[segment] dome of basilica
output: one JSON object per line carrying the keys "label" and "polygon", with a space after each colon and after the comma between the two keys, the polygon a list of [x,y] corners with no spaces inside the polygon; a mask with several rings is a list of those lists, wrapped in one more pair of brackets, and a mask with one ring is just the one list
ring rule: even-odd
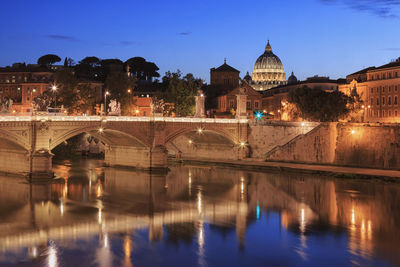
{"label": "dome of basilica", "polygon": [[252,79],[253,83],[252,86],[257,90],[261,91],[270,89],[277,86],[286,84],[286,79],[284,70],[283,65],[279,57],[275,55],[272,51],[271,45],[270,46],[269,40],[265,48],[265,52],[260,56],[258,58],[255,63],[252,75]]}

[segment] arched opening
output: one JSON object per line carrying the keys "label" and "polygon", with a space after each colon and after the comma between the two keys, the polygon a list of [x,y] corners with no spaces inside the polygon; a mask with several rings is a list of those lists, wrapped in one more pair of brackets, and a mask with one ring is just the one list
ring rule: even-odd
{"label": "arched opening", "polygon": [[22,174],[29,173],[30,169],[29,158],[29,151],[23,145],[16,142],[8,138],[0,137],[0,168],[1,172],[8,173],[18,173]]}
{"label": "arched opening", "polygon": [[166,145],[169,152],[169,156],[172,157],[187,159],[200,159],[211,160],[215,159],[234,160],[238,158],[238,145],[234,141],[220,133],[208,130],[193,130],[181,134],[168,141]]}
{"label": "arched opening", "polygon": [[108,129],[92,129],[90,130],[76,132],[71,136],[69,133],[64,140],[60,139],[50,145],[51,150],[57,160],[58,159],[68,157],[76,157],[87,156],[95,158],[103,158],[107,147],[111,147],[115,146],[122,147],[129,147],[142,148],[146,147],[144,144],[134,137],[125,133],[119,131]]}

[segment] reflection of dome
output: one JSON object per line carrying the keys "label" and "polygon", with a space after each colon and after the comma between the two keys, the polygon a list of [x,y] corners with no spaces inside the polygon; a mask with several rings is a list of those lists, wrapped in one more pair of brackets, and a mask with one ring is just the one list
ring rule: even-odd
{"label": "reflection of dome", "polygon": [[290,78],[289,76],[288,80],[288,84],[296,84],[298,82],[297,78],[292,71]]}
{"label": "reflection of dome", "polygon": [[266,46],[265,51],[256,61],[254,67],[252,75],[252,79],[254,83],[253,87],[257,90],[266,90],[277,86],[286,84],[285,72],[281,61],[278,56],[275,55],[272,51],[271,45],[270,45],[269,40]]}

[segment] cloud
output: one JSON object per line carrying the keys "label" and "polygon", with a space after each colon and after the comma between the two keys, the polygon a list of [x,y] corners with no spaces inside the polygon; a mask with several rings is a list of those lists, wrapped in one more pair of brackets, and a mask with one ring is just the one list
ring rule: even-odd
{"label": "cloud", "polygon": [[52,34],[48,34],[50,35],[45,35],[44,37],[55,40],[74,41],[78,41],[78,39],[72,36],[64,35]]}
{"label": "cloud", "polygon": [[178,35],[185,36],[189,35],[193,32],[185,31],[187,32],[182,32],[178,33]]}
{"label": "cloud", "polygon": [[135,45],[136,43],[137,42],[123,40],[119,42],[121,43],[119,44],[126,46]]}
{"label": "cloud", "polygon": [[382,18],[399,18],[399,15],[393,9],[400,6],[400,0],[318,0],[321,2],[328,4],[338,4],[346,6],[354,10],[361,12],[367,12]]}
{"label": "cloud", "polygon": [[400,51],[400,47],[392,47],[390,48],[385,48],[381,50],[388,51]]}

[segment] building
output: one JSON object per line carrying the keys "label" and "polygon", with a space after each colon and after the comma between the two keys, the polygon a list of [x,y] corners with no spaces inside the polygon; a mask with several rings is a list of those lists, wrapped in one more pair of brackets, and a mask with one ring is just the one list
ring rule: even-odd
{"label": "building", "polygon": [[[258,91],[264,91],[278,86],[282,86],[286,84],[286,75],[284,71],[283,65],[279,57],[275,55],[272,51],[271,45],[268,41],[263,54],[259,56],[254,65],[251,81],[248,81],[253,88]],[[245,78],[248,80],[248,77]]]}
{"label": "building", "polygon": [[347,82],[339,87],[339,90],[349,95],[355,92],[357,92],[363,102],[363,113],[362,117],[364,121],[377,122],[400,122],[399,89],[400,91],[400,56],[397,60],[378,67],[370,67],[349,75],[347,76],[346,80]]}
{"label": "building", "polygon": [[339,86],[345,83],[344,79],[333,80],[328,77],[315,76],[307,78],[305,81],[298,81],[296,77],[293,72],[292,73],[288,80],[288,84],[271,89],[263,92],[262,103],[262,108],[264,112],[273,115],[277,119],[286,119],[283,113],[283,109],[285,104],[287,103],[287,99],[289,92],[301,87],[306,87],[314,89],[319,89],[332,92],[338,90]]}
{"label": "building", "polygon": [[46,68],[40,67],[29,67],[19,64],[12,67],[0,68],[0,101],[7,99],[12,99],[13,103],[13,109],[16,112],[30,112],[32,104],[32,99],[33,99],[48,89],[52,81],[52,75],[53,73]]}
{"label": "building", "polygon": [[225,58],[224,62],[225,63],[217,68],[211,68],[210,71],[210,85],[213,86],[221,86],[225,88],[223,89],[231,89],[235,88],[239,86],[239,77],[240,71],[232,67],[226,63],[226,59]]}
{"label": "building", "polygon": [[233,115],[232,110],[237,111],[237,99],[236,95],[238,95],[241,88],[243,88],[243,91],[246,96],[247,100],[246,107],[247,112],[247,116],[251,117],[254,113],[254,111],[262,110],[261,102],[262,102],[261,98],[261,94],[255,90],[250,86],[246,83],[241,84],[243,85],[237,87],[233,90],[226,94],[218,97],[218,107],[215,111],[214,115],[222,117],[229,116]]}

